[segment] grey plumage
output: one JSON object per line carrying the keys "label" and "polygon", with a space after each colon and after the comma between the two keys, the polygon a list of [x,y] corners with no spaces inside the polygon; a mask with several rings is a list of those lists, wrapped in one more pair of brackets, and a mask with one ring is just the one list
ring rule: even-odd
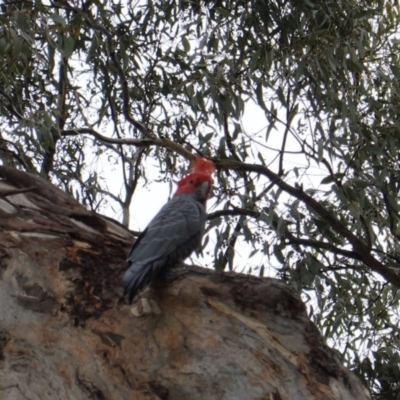
{"label": "grey plumage", "polygon": [[176,195],[169,202],[165,204],[132,246],[127,259],[129,266],[122,279],[123,292],[128,293],[130,303],[139,290],[151,282],[160,272],[164,268],[171,264],[175,264],[185,259],[200,245],[204,230],[206,219],[205,203],[208,184],[198,186],[195,192]]}

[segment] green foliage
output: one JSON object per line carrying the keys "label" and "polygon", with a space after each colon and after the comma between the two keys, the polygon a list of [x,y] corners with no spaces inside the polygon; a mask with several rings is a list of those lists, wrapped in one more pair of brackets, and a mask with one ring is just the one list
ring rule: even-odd
{"label": "green foliage", "polygon": [[[159,164],[159,180],[170,181],[185,172],[186,162],[181,156],[197,150],[214,159],[218,167],[213,210],[205,242],[217,269],[243,270],[247,266],[235,256],[238,246],[249,247],[249,260],[257,255],[275,268],[261,266],[260,275],[269,270],[295,287],[308,303],[311,316],[328,339],[342,352],[345,362],[361,376],[378,398],[399,399],[399,296],[400,229],[398,194],[400,187],[400,116],[399,8],[393,1],[281,0],[143,1],[86,2],[83,9],[75,1],[35,2],[11,2],[0,5],[0,156],[3,163],[44,176],[94,210],[114,210],[126,225],[129,221],[129,206],[139,187],[150,179],[145,168],[147,163]],[[264,116],[259,133],[246,130],[242,118],[252,110]],[[111,193],[109,186],[118,174],[124,187],[120,194]],[[99,162],[106,166],[107,173],[97,167]]]}

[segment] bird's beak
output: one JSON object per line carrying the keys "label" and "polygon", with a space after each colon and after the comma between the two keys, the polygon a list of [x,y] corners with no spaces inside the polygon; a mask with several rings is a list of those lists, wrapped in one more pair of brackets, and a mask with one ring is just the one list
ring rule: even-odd
{"label": "bird's beak", "polygon": [[206,181],[202,183],[198,186],[198,188],[205,199],[209,193],[211,188],[210,187],[210,183]]}

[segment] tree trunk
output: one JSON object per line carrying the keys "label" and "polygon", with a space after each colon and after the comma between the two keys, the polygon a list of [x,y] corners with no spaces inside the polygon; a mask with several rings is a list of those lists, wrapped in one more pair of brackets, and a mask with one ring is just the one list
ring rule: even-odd
{"label": "tree trunk", "polygon": [[116,222],[87,211],[77,202],[47,182],[28,174],[0,166],[0,245],[1,265],[0,296],[0,394],[1,400],[18,399],[54,400],[59,399],[166,399],[175,400],[218,399],[235,400],[370,399],[368,394],[358,379],[341,364],[336,353],[327,346],[313,323],[307,317],[304,305],[288,286],[274,279],[264,279],[232,273],[220,273],[196,267],[179,266],[174,268],[131,306],[121,299],[120,278],[126,266],[125,258],[132,239],[128,231]]}

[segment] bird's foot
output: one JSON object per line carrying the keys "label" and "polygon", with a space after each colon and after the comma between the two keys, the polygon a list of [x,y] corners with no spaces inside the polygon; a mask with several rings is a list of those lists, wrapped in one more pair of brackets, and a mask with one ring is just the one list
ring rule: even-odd
{"label": "bird's foot", "polygon": [[139,298],[132,306],[130,310],[132,314],[136,317],[140,317],[145,316],[151,314],[160,315],[161,311],[157,303],[152,299],[143,298]]}

